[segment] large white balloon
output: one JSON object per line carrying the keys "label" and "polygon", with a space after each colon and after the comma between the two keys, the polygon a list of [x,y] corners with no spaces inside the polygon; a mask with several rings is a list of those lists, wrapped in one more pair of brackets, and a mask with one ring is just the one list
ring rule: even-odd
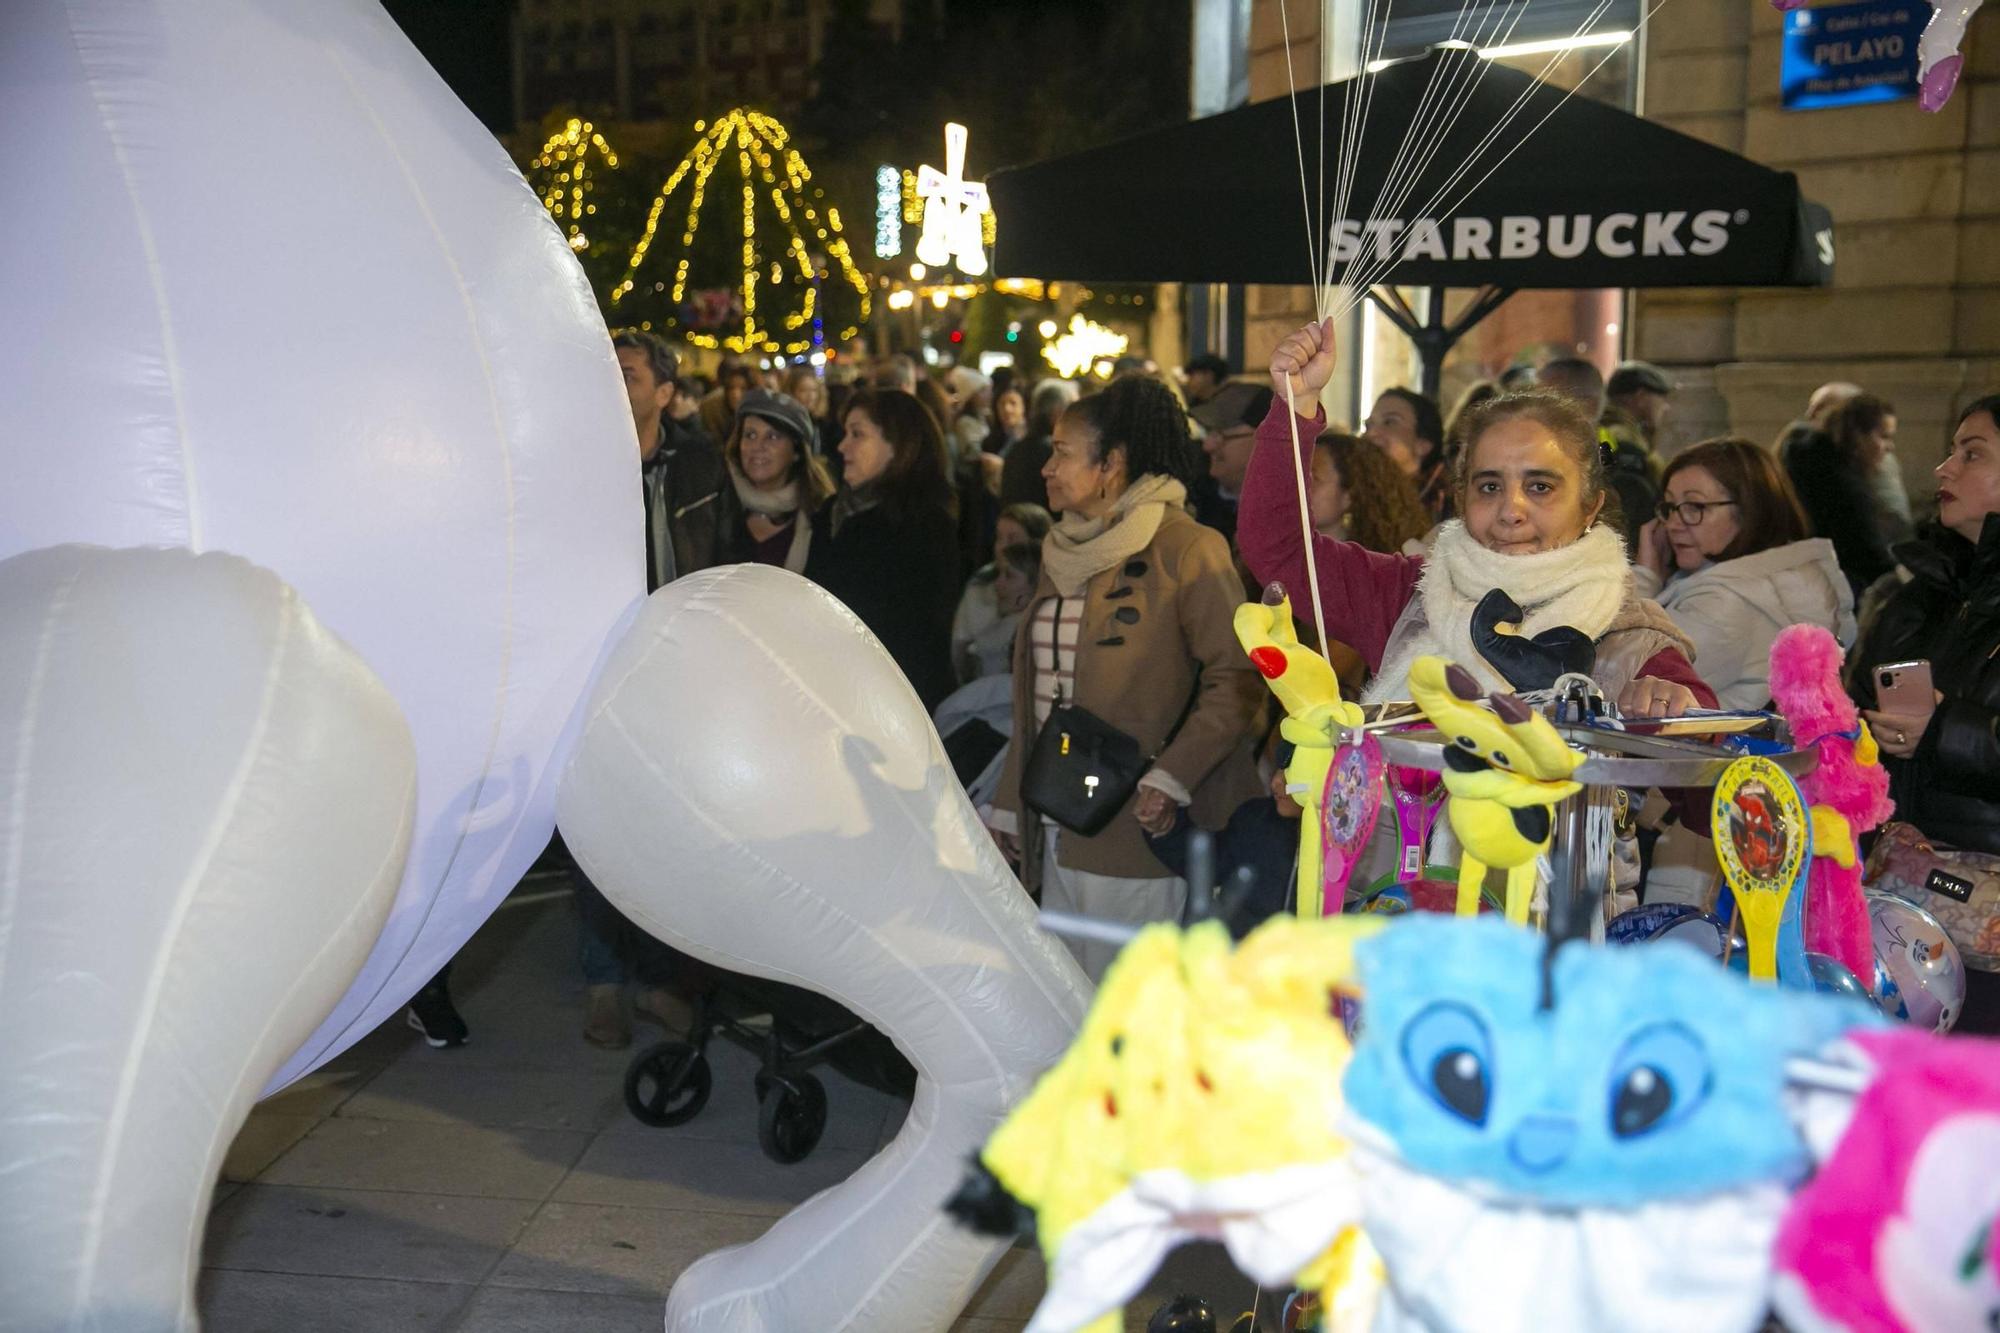
{"label": "large white balloon", "polygon": [[644,592],[634,433],[602,321],[573,256],[505,155],[371,0],[7,0],[0,12],[0,120],[11,126],[8,166],[21,191],[1,251],[0,556],[66,542],[233,551],[279,573],[382,676],[408,716],[421,761],[416,837],[394,912],[354,988],[278,1077],[282,1082],[327,1058],[392,1013],[459,947],[544,845],[552,826],[551,760],[613,624]]}
{"label": "large white balloon", "polygon": [[830,994],[891,1037],[919,1072],[914,1106],[898,1138],[852,1177],[795,1209],[756,1242],[699,1260],[672,1288],[668,1329],[776,1333],[788,1330],[945,1330],[1000,1253],[999,1243],[961,1231],[942,1211],[977,1147],[1075,1035],[1090,988],[1066,951],[1036,929],[1033,909],[966,801],[918,698],[868,631],[836,601],[806,581],[772,567],[736,566],[687,577],[654,594],[607,663],[560,795],[565,842],[602,891],[647,931],[711,963]]}
{"label": "large white balloon", "polygon": [[273,575],[233,556],[70,546],[0,561],[0,1330],[156,1330],[194,1327],[193,1274],[214,1181],[259,1089],[348,988],[390,910],[413,828],[417,763],[408,728],[384,685]]}

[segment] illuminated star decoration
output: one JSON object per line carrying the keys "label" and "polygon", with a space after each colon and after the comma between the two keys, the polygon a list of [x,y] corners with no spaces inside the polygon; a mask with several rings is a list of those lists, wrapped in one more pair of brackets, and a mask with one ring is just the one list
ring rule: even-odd
{"label": "illuminated star decoration", "polygon": [[[870,306],[869,286],[852,261],[836,208],[828,206],[823,217],[809,199],[810,168],[789,142],[789,133],[773,116],[738,108],[711,123],[696,121],[697,141],[692,151],[676,166],[656,196],[623,278],[610,295],[614,307],[634,289],[668,203],[685,178],[693,177],[681,235],[681,250],[671,285],[671,304],[680,307],[689,287],[690,256],[711,175],[733,153],[740,176],[741,273],[737,283],[742,301],[742,330],[723,337],[691,331],[685,335],[690,344],[732,350],[801,353],[811,350],[818,339],[816,272],[800,225],[808,226],[860,300],[860,320],[866,320]],[[802,295],[799,307],[773,321],[759,316],[758,287],[768,271],[774,284],[781,281],[786,266],[796,269]],[[765,190],[787,234],[781,257],[760,258],[755,217],[758,189]],[[838,335],[843,341],[856,335],[857,327],[848,327]]]}
{"label": "illuminated star decoration", "polygon": [[1042,355],[1056,371],[1065,378],[1072,378],[1104,361],[1124,354],[1128,345],[1128,338],[1087,319],[1079,313],[1071,317],[1068,331],[1044,345]]}
{"label": "illuminated star decoration", "polygon": [[543,204],[563,230],[571,250],[582,253],[591,243],[583,228],[583,218],[596,214],[596,206],[584,197],[592,190],[590,155],[595,152],[606,168],[618,168],[618,156],[591,123],[572,117],[561,131],[549,137],[531,163],[527,175]]}
{"label": "illuminated star decoration", "polygon": [[942,172],[926,164],[920,168],[916,191],[923,200],[922,229],[915,253],[926,264],[938,268],[954,260],[961,273],[975,277],[986,272],[985,220],[992,213],[985,185],[963,179],[968,131],[961,123],[946,124],[946,169]]}

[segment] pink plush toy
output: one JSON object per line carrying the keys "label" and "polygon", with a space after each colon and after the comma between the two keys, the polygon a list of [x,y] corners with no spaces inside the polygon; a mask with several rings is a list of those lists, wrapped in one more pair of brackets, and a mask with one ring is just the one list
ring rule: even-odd
{"label": "pink plush toy", "polygon": [[1936,1036],[1898,1028],[1848,1034],[1844,1063],[1855,1063],[1872,1081],[1842,1114],[1839,1096],[1823,1095],[1824,1116],[1807,1111],[1807,1137],[1821,1163],[1818,1174],[1793,1198],[1774,1247],[1774,1301],[1787,1327],[1807,1333],[1963,1333],[2000,1328],[2000,1042]]}
{"label": "pink plush toy", "polygon": [[1805,942],[1807,950],[1827,954],[1848,967],[1866,986],[1875,975],[1869,918],[1861,888],[1863,865],[1855,842],[1860,834],[1879,827],[1893,812],[1887,771],[1881,767],[1875,743],[1840,683],[1843,653],[1834,635],[1819,626],[1795,625],[1782,631],[1771,646],[1771,693],[1799,748],[1817,747],[1818,766],[1800,781],[1813,818],[1814,850],[1805,915]]}

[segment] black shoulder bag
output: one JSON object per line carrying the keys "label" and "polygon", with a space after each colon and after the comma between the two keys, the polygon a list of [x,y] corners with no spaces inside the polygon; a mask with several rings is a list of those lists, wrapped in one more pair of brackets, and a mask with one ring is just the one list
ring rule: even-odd
{"label": "black shoulder bag", "polygon": [[[1074,832],[1088,837],[1103,830],[1131,797],[1139,781],[1156,761],[1158,752],[1146,755],[1136,739],[1089,711],[1058,696],[1036,738],[1022,770],[1021,797],[1024,806]],[[1052,643],[1054,659],[1059,661],[1063,598],[1057,598]],[[1163,744],[1170,744],[1193,708],[1193,697]]]}

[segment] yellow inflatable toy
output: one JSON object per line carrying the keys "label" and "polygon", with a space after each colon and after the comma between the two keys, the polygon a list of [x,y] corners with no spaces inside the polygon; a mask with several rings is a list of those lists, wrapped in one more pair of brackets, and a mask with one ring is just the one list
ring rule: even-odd
{"label": "yellow inflatable toy", "polygon": [[1364,717],[1358,705],[1342,699],[1335,671],[1321,654],[1302,644],[1297,637],[1289,600],[1279,585],[1271,584],[1262,602],[1239,605],[1233,623],[1236,636],[1284,709],[1279,735],[1295,747],[1292,760],[1285,770],[1287,784],[1303,809],[1298,872],[1298,914],[1318,918],[1322,908],[1320,887],[1322,871],[1321,801],[1341,729],[1361,726]]}
{"label": "yellow inflatable toy", "polygon": [[1353,992],[1352,944],[1387,923],[1360,915],[1311,921],[1280,915],[1233,947],[1222,923],[1210,921],[1185,930],[1162,924],[1142,929],[1110,968],[1075,1043],[989,1141],[950,1210],[980,1229],[1013,1232],[1031,1224],[1049,1266],[1048,1288],[1028,1333],[1114,1333],[1124,1305],[1138,1293],[1170,1250],[1191,1239],[1219,1240],[1245,1274],[1272,1288],[1296,1282],[1322,1291],[1324,1308],[1367,1315],[1380,1265],[1356,1223],[1358,1198],[1348,1145],[1336,1128],[1350,1047],[1337,1010],[1338,997]]}
{"label": "yellow inflatable toy", "polygon": [[1445,739],[1443,782],[1448,792],[1447,816],[1463,850],[1458,885],[1457,914],[1474,915],[1488,866],[1507,869],[1506,919],[1525,924],[1534,883],[1536,858],[1549,847],[1552,835],[1552,806],[1581,790],[1570,778],[1585,756],[1565,743],[1551,724],[1516,696],[1500,692],[1486,696],[1492,711],[1480,706],[1481,691],[1476,679],[1462,668],[1435,657],[1421,657],[1410,667],[1409,680],[1413,699]]}

